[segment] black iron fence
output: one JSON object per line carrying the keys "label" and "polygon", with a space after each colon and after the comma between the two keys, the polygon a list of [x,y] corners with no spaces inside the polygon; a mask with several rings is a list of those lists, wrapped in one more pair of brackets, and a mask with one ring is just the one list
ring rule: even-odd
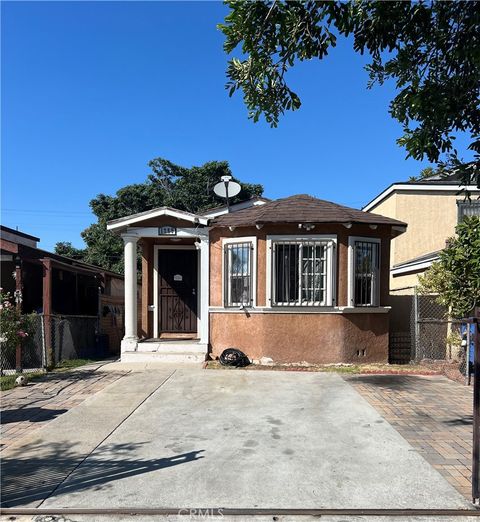
{"label": "black iron fence", "polygon": [[[104,347],[99,343],[98,328],[98,316],[48,315],[39,314],[32,317],[33,326],[31,335],[22,343],[21,352],[21,369],[30,371],[39,370],[55,366],[61,361],[80,358],[93,358],[105,356]],[[2,374],[14,373],[16,369],[16,352],[1,345],[0,350],[0,370]]]}

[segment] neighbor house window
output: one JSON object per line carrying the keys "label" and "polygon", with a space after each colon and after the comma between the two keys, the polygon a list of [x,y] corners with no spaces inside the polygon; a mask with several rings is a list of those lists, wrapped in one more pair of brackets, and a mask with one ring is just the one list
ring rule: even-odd
{"label": "neighbor house window", "polygon": [[226,307],[243,306],[253,306],[253,261],[254,247],[252,241],[243,241],[241,242],[229,242],[224,245],[224,275],[225,279],[224,288],[224,303]]}
{"label": "neighbor house window", "polygon": [[380,240],[364,238],[350,238],[349,242],[350,254],[350,304],[353,306],[378,306],[379,302],[380,263]]}
{"label": "neighbor house window", "polygon": [[476,216],[480,216],[480,201],[476,200],[472,201],[464,200],[466,201],[457,201],[458,215],[458,223],[461,223],[465,217]]}
{"label": "neighbor house window", "polygon": [[333,286],[332,279],[334,243],[333,239],[299,239],[291,240],[277,239],[271,241],[271,303],[275,306],[331,306],[333,302]]}

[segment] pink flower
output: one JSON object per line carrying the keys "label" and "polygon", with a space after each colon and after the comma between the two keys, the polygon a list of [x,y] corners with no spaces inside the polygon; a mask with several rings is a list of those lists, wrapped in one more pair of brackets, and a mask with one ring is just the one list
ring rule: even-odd
{"label": "pink flower", "polygon": [[18,336],[24,338],[28,336],[28,333],[27,333],[22,330],[20,330],[16,333],[18,333]]}

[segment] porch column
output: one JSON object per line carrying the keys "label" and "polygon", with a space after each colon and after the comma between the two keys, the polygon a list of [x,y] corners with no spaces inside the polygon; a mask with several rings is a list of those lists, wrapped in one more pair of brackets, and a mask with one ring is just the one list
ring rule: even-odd
{"label": "porch column", "polygon": [[200,339],[200,343],[208,345],[209,341],[209,273],[210,269],[209,264],[209,237],[201,237],[200,240],[200,330],[199,335]]}
{"label": "porch column", "polygon": [[123,235],[124,245],[124,284],[125,306],[125,335],[121,344],[121,351],[136,351],[138,338],[137,335],[137,323],[138,319],[137,314],[137,245],[138,237],[131,235]]}

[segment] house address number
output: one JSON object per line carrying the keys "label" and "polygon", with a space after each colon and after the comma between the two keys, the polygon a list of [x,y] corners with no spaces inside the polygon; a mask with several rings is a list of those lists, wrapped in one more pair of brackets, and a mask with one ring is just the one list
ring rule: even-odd
{"label": "house address number", "polygon": [[177,231],[176,227],[170,226],[163,226],[158,228],[158,235],[162,236],[160,235],[166,236],[164,235],[172,236],[176,235]]}

